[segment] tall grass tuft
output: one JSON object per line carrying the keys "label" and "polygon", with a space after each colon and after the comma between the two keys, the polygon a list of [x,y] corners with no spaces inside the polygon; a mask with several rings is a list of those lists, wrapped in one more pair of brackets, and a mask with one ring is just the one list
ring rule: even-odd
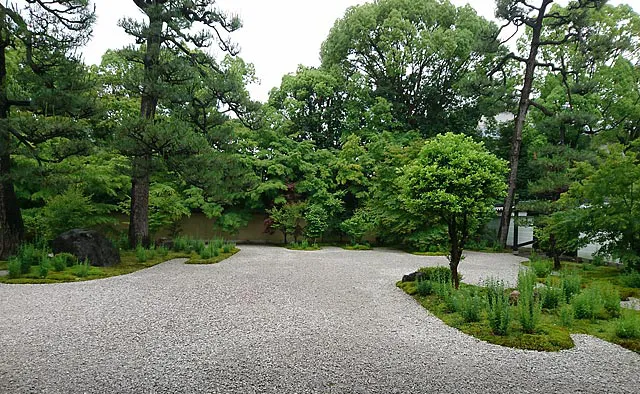
{"label": "tall grass tuft", "polygon": [[485,281],[487,304],[487,315],[491,329],[494,334],[503,336],[508,334],[510,324],[512,317],[508,296],[505,292],[505,286],[503,281],[490,278]]}
{"label": "tall grass tuft", "polygon": [[534,333],[539,323],[541,315],[541,306],[536,298],[534,290],[537,282],[535,273],[529,270],[520,270],[518,277],[518,290],[520,294],[517,308],[518,318],[524,332],[529,333]]}
{"label": "tall grass tuft", "polygon": [[636,314],[632,312],[627,312],[629,313],[625,313],[617,320],[615,328],[615,335],[620,338],[625,339],[640,339],[640,317]]}
{"label": "tall grass tuft", "polygon": [[563,292],[566,303],[570,303],[573,296],[580,293],[581,287],[581,276],[571,273],[564,272],[561,276],[561,288]]}

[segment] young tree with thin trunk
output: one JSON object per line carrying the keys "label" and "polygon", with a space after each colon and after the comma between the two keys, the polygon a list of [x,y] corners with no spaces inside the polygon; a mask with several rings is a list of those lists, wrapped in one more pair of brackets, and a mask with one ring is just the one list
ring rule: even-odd
{"label": "young tree with thin trunk", "polygon": [[[74,50],[86,42],[91,32],[90,28],[94,18],[94,13],[87,0],[30,0],[25,2],[11,1],[0,3],[0,259],[5,258],[15,251],[24,236],[24,226],[12,178],[12,153],[18,145],[26,146],[36,157],[35,146],[52,138],[68,136],[77,132],[70,124],[47,127],[43,130],[38,128],[36,121],[52,115],[64,118],[77,116],[84,111],[76,106],[81,95],[72,93],[83,83],[78,78],[82,71],[81,63],[75,58]],[[33,114],[18,122],[14,121],[11,110],[15,107]],[[16,82],[17,74],[21,76],[20,84]]]}
{"label": "young tree with thin trunk", "polygon": [[413,214],[423,216],[425,223],[436,220],[447,227],[449,238],[449,258],[453,284],[457,289],[459,285],[458,266],[462,258],[462,254],[469,237],[482,221],[492,214],[495,200],[503,197],[505,188],[504,177],[506,170],[506,163],[485,149],[482,143],[476,143],[469,137],[460,134],[446,133],[426,142],[417,159],[400,170],[401,175],[396,184],[402,201],[406,210]]}

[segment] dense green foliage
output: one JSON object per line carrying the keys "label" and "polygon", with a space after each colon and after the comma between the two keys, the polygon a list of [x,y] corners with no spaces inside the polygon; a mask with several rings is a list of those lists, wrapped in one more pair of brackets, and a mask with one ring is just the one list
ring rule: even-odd
{"label": "dense green foliage", "polygon": [[[205,213],[218,233],[235,234],[257,216],[263,216],[266,232],[281,233],[286,243],[369,242],[403,247],[414,252],[449,253],[453,269],[458,266],[465,246],[492,247],[497,237],[485,227],[504,192],[505,164],[512,136],[512,124],[494,119],[499,112],[517,113],[514,89],[523,84],[519,56],[528,54],[535,31],[528,25],[513,55],[496,38],[500,28],[481,17],[471,8],[434,0],[381,0],[352,7],[337,21],[321,48],[320,67],[301,66],[272,90],[266,103],[251,102],[246,85],[255,81],[253,66],[241,60],[229,34],[241,27],[239,20],[200,1],[187,13],[188,1],[138,2],[144,19],[134,20],[124,15],[120,24],[139,44],[106,52],[99,66],[83,67],[72,50],[87,39],[93,17],[87,1],[55,1],[61,5],[79,5],[63,15],[77,22],[39,28],[28,19],[47,14],[40,1],[28,2],[32,15],[1,6],[0,48],[2,52],[0,98],[6,110],[1,115],[1,180],[2,258],[16,253],[19,239],[48,242],[59,233],[73,227],[96,227],[118,241],[129,238],[129,249],[162,236],[178,237],[181,220],[195,213]],[[640,268],[638,189],[640,120],[638,47],[640,42],[640,17],[629,7],[586,2],[560,6],[547,1],[548,13],[536,59],[540,63],[532,77],[531,109],[524,122],[517,184],[520,206],[535,215],[536,247],[554,259],[558,269],[561,254],[574,254],[580,245],[598,241],[603,259],[618,258],[631,270]],[[497,1],[500,17],[513,22],[530,16],[524,1]],[[567,300],[573,295],[569,278],[562,290]],[[207,49],[216,43],[222,50],[217,54]],[[534,266],[541,277],[549,268]],[[122,231],[128,220],[128,236]]]}
{"label": "dense green foliage", "polygon": [[431,217],[447,227],[449,237],[450,263],[456,288],[458,288],[457,269],[462,257],[462,253],[470,236],[478,227],[480,222],[493,213],[495,201],[502,197],[505,189],[504,176],[506,169],[506,163],[489,152],[482,145],[463,135],[447,133],[426,142],[416,161],[402,168],[397,185],[400,192],[400,200],[404,203],[405,209],[416,216]]}

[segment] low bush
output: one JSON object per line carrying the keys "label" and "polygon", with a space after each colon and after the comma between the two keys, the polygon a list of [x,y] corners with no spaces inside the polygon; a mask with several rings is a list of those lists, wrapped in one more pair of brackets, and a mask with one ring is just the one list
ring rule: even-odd
{"label": "low bush", "polygon": [[38,274],[40,278],[46,278],[49,272],[50,267],[47,261],[42,261],[38,267]]}
{"label": "low bush", "polygon": [[23,274],[22,269],[22,265],[21,261],[14,257],[13,257],[9,259],[8,264],[8,276],[13,279],[19,277]]}
{"label": "low bush", "polygon": [[619,291],[614,288],[611,284],[606,283],[599,286],[604,308],[608,315],[612,318],[619,317],[621,312],[621,307],[620,303],[621,299]]}
{"label": "low bush", "polygon": [[70,253],[60,253],[55,255],[55,257],[64,261],[67,267],[70,267],[74,265],[78,264],[78,258],[74,255]]}
{"label": "low bush", "polygon": [[553,269],[553,262],[546,260],[535,260],[531,262],[531,267],[535,273],[536,278],[545,278],[550,275]]}
{"label": "low bush", "polygon": [[206,246],[204,241],[202,240],[190,240],[190,242],[189,247],[191,251],[195,251],[197,254],[201,254],[203,250],[204,250]]}
{"label": "low bush", "polygon": [[566,303],[570,303],[573,296],[579,293],[581,289],[581,279],[578,275],[571,273],[566,273],[566,272],[561,275],[561,288],[563,292]]}
{"label": "low bush", "polygon": [[615,334],[618,338],[625,339],[640,339],[640,318],[637,314],[631,313],[624,313],[617,321],[615,327]]}
{"label": "low bush", "polygon": [[564,327],[565,327],[569,328],[573,326],[574,319],[574,315],[575,313],[573,307],[569,304],[564,303],[560,308],[558,315],[559,316],[560,324]]}
{"label": "low bush", "polygon": [[143,263],[147,261],[148,260],[147,251],[142,245],[138,245],[136,249],[136,258],[138,262]]}
{"label": "low bush", "polygon": [[509,302],[509,296],[505,292],[504,282],[500,280],[490,278],[485,281],[487,305],[487,315],[491,329],[494,334],[503,336],[508,334],[510,324],[512,317]]}
{"label": "low bush", "polygon": [[169,251],[166,247],[162,246],[158,247],[157,246],[156,251],[157,255],[163,258],[167,256],[169,252]]}
{"label": "low bush", "polygon": [[83,262],[78,264],[71,267],[71,270],[73,274],[74,275],[81,278],[86,277],[90,274],[89,273],[91,267],[88,260],[86,260]]}
{"label": "low bush", "polygon": [[436,282],[444,282],[451,283],[451,271],[449,267],[443,266],[439,266],[435,267],[423,267],[418,270],[418,272],[422,273],[422,280],[430,280]]}
{"label": "low bush", "polygon": [[620,282],[625,286],[633,288],[640,288],[640,272],[636,271],[635,271],[628,273],[620,277]]}
{"label": "low bush", "polygon": [[600,289],[596,287],[592,287],[585,290],[573,298],[571,303],[573,307],[575,317],[579,319],[589,319],[594,322],[604,311],[604,303]]}
{"label": "low bush", "polygon": [[520,270],[518,277],[518,290],[520,293],[517,306],[518,318],[524,332],[529,333],[533,333],[537,327],[539,323],[541,315],[541,306],[535,296],[534,290],[537,282],[535,273],[529,270]]}
{"label": "low bush", "polygon": [[64,271],[67,267],[67,262],[64,256],[56,255],[51,259],[53,268],[54,271],[59,272]]}
{"label": "low bush", "polygon": [[231,243],[224,243],[224,245],[222,246],[222,250],[224,254],[229,253],[234,249],[235,245]]}
{"label": "low bush", "polygon": [[[25,266],[29,266],[39,265],[46,253],[42,250],[38,248],[34,245],[29,243],[27,243],[20,246],[18,250],[17,257],[22,263]],[[23,268],[23,274],[29,272],[28,269],[25,273]]]}
{"label": "low bush", "polygon": [[546,283],[546,286],[539,288],[539,291],[542,308],[550,310],[557,308],[561,302],[566,302],[562,288],[554,287],[549,279]]}
{"label": "low bush", "polygon": [[189,241],[188,237],[180,236],[173,239],[173,246],[172,248],[174,252],[190,252],[189,247]]}
{"label": "low bush", "polygon": [[484,300],[476,291],[470,290],[460,290],[454,297],[455,308],[457,312],[459,312],[465,322],[469,323],[474,322],[480,322],[484,308]]}
{"label": "low bush", "polygon": [[424,297],[430,295],[434,293],[434,282],[429,280],[418,280],[415,287],[417,294]]}

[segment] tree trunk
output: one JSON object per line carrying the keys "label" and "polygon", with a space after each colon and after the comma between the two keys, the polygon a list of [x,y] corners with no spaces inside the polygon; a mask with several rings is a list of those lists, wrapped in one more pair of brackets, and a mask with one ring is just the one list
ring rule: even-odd
{"label": "tree trunk", "polygon": [[549,237],[550,247],[550,252],[552,256],[554,264],[554,270],[559,271],[561,268],[560,252],[558,250],[556,245],[557,245],[555,234],[551,233]]}
{"label": "tree trunk", "polygon": [[458,224],[455,218],[451,218],[448,225],[448,229],[450,241],[450,254],[449,258],[451,274],[452,283],[457,291],[459,288],[459,282],[458,267],[461,259],[462,253],[462,247],[461,243],[463,243],[464,236],[461,237],[458,231]]}
{"label": "tree trunk", "polygon": [[150,175],[151,156],[143,156],[132,161],[133,167],[131,201],[130,223],[129,228],[129,242],[131,249],[141,245],[146,248],[150,246],[148,210],[149,202]]}
{"label": "tree trunk", "polygon": [[[132,177],[131,206],[129,230],[129,243],[131,248],[135,248],[140,244],[145,247],[150,246],[148,211],[152,152],[147,152],[140,156],[132,159]],[[141,100],[140,115],[144,121],[142,133],[147,134],[146,127],[153,127],[153,121],[155,117],[158,101],[158,68],[160,53],[162,26],[162,21],[155,20],[153,15],[149,15],[150,20],[149,27],[149,34],[147,38],[147,47],[144,60],[144,86]],[[148,150],[148,147],[140,147],[144,150]]]}
{"label": "tree trunk", "polygon": [[515,122],[515,127],[511,145],[510,158],[510,174],[508,180],[508,192],[504,202],[504,207],[501,218],[498,238],[502,248],[506,248],[507,239],[511,216],[515,195],[519,160],[522,142],[522,134],[524,127],[526,118],[530,105],[530,96],[532,89],[536,64],[536,60],[540,44],[540,39],[546,10],[547,6],[553,2],[553,0],[544,0],[540,7],[536,20],[532,29],[532,37],[530,51],[529,55],[525,63],[526,66],[523,86],[520,97],[518,112]]}
{"label": "tree trunk", "polygon": [[4,42],[0,45],[0,259],[5,259],[16,251],[24,235],[24,226],[20,211],[11,176],[10,137],[8,129],[9,102],[7,94],[7,79],[5,50],[6,46]]}

